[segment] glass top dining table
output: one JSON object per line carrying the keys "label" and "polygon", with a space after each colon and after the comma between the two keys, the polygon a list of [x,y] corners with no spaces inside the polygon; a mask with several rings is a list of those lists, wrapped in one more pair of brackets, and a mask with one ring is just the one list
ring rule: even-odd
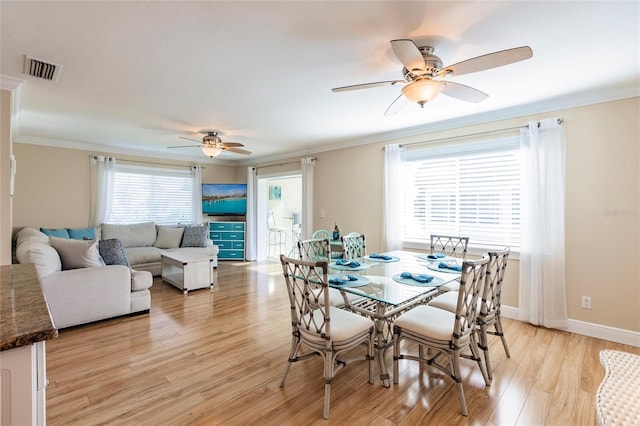
{"label": "glass top dining table", "polygon": [[[454,258],[428,259],[428,254],[408,251],[391,251],[379,254],[392,258],[388,260],[366,256],[356,261],[361,265],[356,267],[337,265],[334,259],[329,265],[329,286],[341,291],[345,302],[345,308],[371,317],[376,325],[376,340],[375,345],[382,384],[386,387],[390,386],[388,370],[385,361],[386,351],[392,344],[393,320],[403,312],[434,297],[441,292],[440,287],[460,278],[460,272],[455,270],[455,266],[461,264],[463,260]],[[331,283],[331,278],[340,278],[345,283]],[[416,278],[402,278],[402,273],[407,273]],[[433,277],[429,283],[421,283],[429,277]],[[454,269],[450,269],[450,264]]]}

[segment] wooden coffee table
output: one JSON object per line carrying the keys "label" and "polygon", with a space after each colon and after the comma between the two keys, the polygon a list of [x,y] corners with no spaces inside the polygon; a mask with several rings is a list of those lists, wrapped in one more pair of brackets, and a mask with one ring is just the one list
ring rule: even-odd
{"label": "wooden coffee table", "polygon": [[206,288],[212,288],[214,284],[213,271],[213,256],[206,256],[187,253],[183,253],[179,252],[162,252],[161,271],[162,280],[172,285],[181,290],[186,294],[191,290]]}

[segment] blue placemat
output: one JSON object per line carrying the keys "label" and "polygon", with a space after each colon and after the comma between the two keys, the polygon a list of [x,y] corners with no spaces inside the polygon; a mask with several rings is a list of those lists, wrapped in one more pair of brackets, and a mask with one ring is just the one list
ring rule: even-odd
{"label": "blue placemat", "polygon": [[430,262],[451,261],[457,259],[454,257],[447,256],[436,258],[432,258],[428,256],[434,256],[431,254],[424,254],[422,255],[418,255],[417,258],[422,260],[426,260]]}
{"label": "blue placemat", "polygon": [[364,257],[364,261],[365,260],[373,262],[379,262],[384,263],[397,262],[401,259],[399,257],[387,255],[391,259],[385,259],[377,257],[371,257],[371,255],[368,255]]}
{"label": "blue placemat", "polygon": [[[366,285],[371,281],[368,277],[360,275],[352,275],[352,277],[357,277],[357,280],[350,280],[340,284],[336,283],[330,283],[331,286],[340,287],[358,287]],[[331,280],[337,278],[342,278],[342,279],[346,278],[346,275],[340,274],[329,274],[327,279]]]}
{"label": "blue placemat", "polygon": [[333,269],[347,271],[357,271],[367,269],[371,267],[373,265],[369,264],[366,264],[360,263],[360,265],[356,267],[355,267],[348,265],[338,265],[334,262],[333,262],[329,264],[329,267]]}
{"label": "blue placemat", "polygon": [[[443,279],[438,277],[434,277],[430,282],[426,283],[420,282],[415,280],[411,278],[401,278],[401,274],[397,274],[392,277],[393,280],[402,284],[410,285],[414,286],[431,287],[437,287],[443,285],[446,281]],[[421,275],[421,273],[413,273],[416,275]]]}
{"label": "blue placemat", "polygon": [[[442,267],[438,264],[441,262],[435,262],[427,264],[427,268],[432,270],[442,272],[456,274],[461,274],[461,271],[457,271],[453,269]],[[457,263],[459,262],[455,262],[456,265],[461,266],[462,262]]]}

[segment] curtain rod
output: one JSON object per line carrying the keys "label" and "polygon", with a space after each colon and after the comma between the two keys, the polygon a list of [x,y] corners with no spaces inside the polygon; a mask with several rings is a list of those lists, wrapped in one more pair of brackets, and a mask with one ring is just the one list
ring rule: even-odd
{"label": "curtain rod", "polygon": [[[281,167],[285,165],[292,164],[300,164],[300,160],[296,161],[292,161],[288,162],[280,163],[269,165],[264,166],[254,167],[254,170],[258,170],[264,168],[274,167],[279,166]],[[310,159],[314,161],[318,159],[315,158],[312,158]]]}
{"label": "curtain rod", "polygon": [[[189,168],[193,166],[194,165],[183,165],[171,164],[154,162],[146,161],[131,160],[123,159],[117,159],[118,162],[132,163],[143,164],[147,164],[163,166],[178,167],[184,167]],[[97,159],[98,155],[90,155],[89,157],[93,159]],[[205,166],[201,166],[201,169],[205,169]],[[110,157],[106,155],[105,155],[105,157]]]}
{"label": "curtain rod", "polygon": [[[431,143],[463,138],[475,136],[479,136],[489,134],[502,132],[521,129],[523,128],[527,128],[530,126],[527,124],[525,125],[500,129],[493,130],[462,135],[441,138],[409,143],[404,144],[400,144],[400,146],[409,146],[419,144]],[[557,118],[558,125],[563,124],[563,118]],[[538,127],[540,126],[540,122],[538,120]],[[386,147],[381,147],[383,151]]]}

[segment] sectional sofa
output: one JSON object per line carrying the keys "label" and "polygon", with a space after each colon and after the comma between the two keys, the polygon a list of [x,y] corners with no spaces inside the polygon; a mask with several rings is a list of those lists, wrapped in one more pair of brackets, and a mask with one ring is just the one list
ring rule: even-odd
{"label": "sectional sofa", "polygon": [[[193,252],[214,257],[214,266],[217,266],[217,247],[207,238],[202,239],[202,230],[173,227],[163,227],[150,223],[123,225],[113,225],[103,224],[100,228],[83,230],[82,232],[93,231],[89,234],[76,234],[74,239],[60,230],[40,230],[33,228],[23,228],[16,235],[16,259],[21,263],[34,263],[42,283],[43,290],[55,327],[60,329],[123,315],[148,312],[151,305],[150,288],[153,282],[152,276],[161,274],[161,251],[176,251]],[[110,252],[101,251],[99,247],[104,243],[116,241],[122,249],[119,257]],[[184,242],[196,233],[198,238]]]}

